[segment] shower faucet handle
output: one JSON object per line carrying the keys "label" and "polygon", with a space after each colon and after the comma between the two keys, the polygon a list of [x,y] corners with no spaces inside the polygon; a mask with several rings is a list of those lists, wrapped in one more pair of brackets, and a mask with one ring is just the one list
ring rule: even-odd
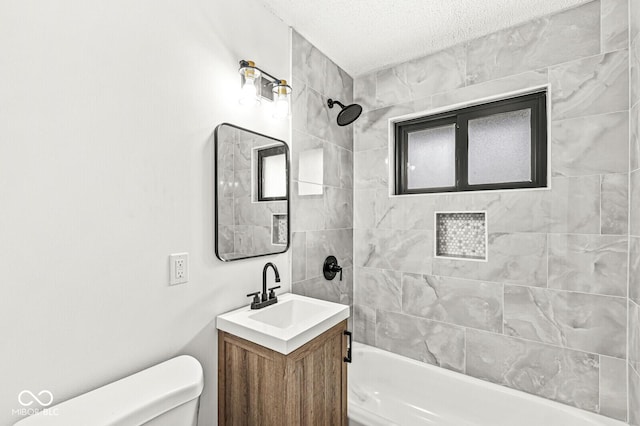
{"label": "shower faucet handle", "polygon": [[328,280],[333,280],[339,271],[340,274],[340,281],[342,281],[342,270],[343,268],[339,265],[337,260],[335,256],[328,256],[325,260],[323,267],[323,273],[324,277]]}

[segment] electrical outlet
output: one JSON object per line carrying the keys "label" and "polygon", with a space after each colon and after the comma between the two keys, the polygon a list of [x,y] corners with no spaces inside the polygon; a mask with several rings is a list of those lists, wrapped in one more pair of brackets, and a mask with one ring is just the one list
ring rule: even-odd
{"label": "electrical outlet", "polygon": [[175,254],[170,254],[170,285],[175,285],[184,283],[188,282],[188,253],[179,253]]}

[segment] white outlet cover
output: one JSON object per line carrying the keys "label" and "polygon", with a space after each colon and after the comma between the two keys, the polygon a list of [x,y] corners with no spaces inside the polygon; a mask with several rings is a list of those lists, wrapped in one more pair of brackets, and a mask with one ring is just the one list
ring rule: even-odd
{"label": "white outlet cover", "polygon": [[188,253],[176,253],[170,255],[170,277],[169,284],[172,285],[182,284],[188,282],[189,273]]}

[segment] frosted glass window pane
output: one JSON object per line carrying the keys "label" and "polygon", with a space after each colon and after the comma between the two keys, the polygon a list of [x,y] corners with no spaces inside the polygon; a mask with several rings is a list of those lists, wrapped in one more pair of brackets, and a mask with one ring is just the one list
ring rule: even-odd
{"label": "frosted glass window pane", "polygon": [[408,189],[450,187],[455,185],[455,124],[443,126],[409,133],[408,138],[407,156],[408,160],[407,169],[407,183]]}
{"label": "frosted glass window pane", "polygon": [[468,124],[468,179],[470,185],[509,182],[531,182],[531,109],[523,109],[470,120]]}

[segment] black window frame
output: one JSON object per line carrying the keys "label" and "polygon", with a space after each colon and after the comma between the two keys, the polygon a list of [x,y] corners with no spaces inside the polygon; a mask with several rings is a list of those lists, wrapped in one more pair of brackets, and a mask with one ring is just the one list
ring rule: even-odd
{"label": "black window frame", "polygon": [[[547,91],[541,91],[533,93],[472,106],[433,115],[395,123],[394,133],[395,165],[395,195],[401,195],[449,192],[460,192],[533,188],[547,188]],[[531,109],[531,181],[517,182],[506,182],[470,185],[468,181],[468,124],[469,120],[522,109]],[[444,126],[455,123],[455,185],[450,187],[428,188],[408,188],[407,173],[408,139],[409,133]]]}
{"label": "black window frame", "polygon": [[[257,183],[258,195],[257,193],[258,202],[285,201],[288,199],[288,193],[280,197],[263,197],[263,185],[264,181],[263,170],[263,159],[266,157],[281,155],[285,155],[285,163],[287,160],[287,154],[285,146],[272,146],[274,147],[262,148],[257,149]],[[287,186],[286,192],[288,192],[288,188]]]}

